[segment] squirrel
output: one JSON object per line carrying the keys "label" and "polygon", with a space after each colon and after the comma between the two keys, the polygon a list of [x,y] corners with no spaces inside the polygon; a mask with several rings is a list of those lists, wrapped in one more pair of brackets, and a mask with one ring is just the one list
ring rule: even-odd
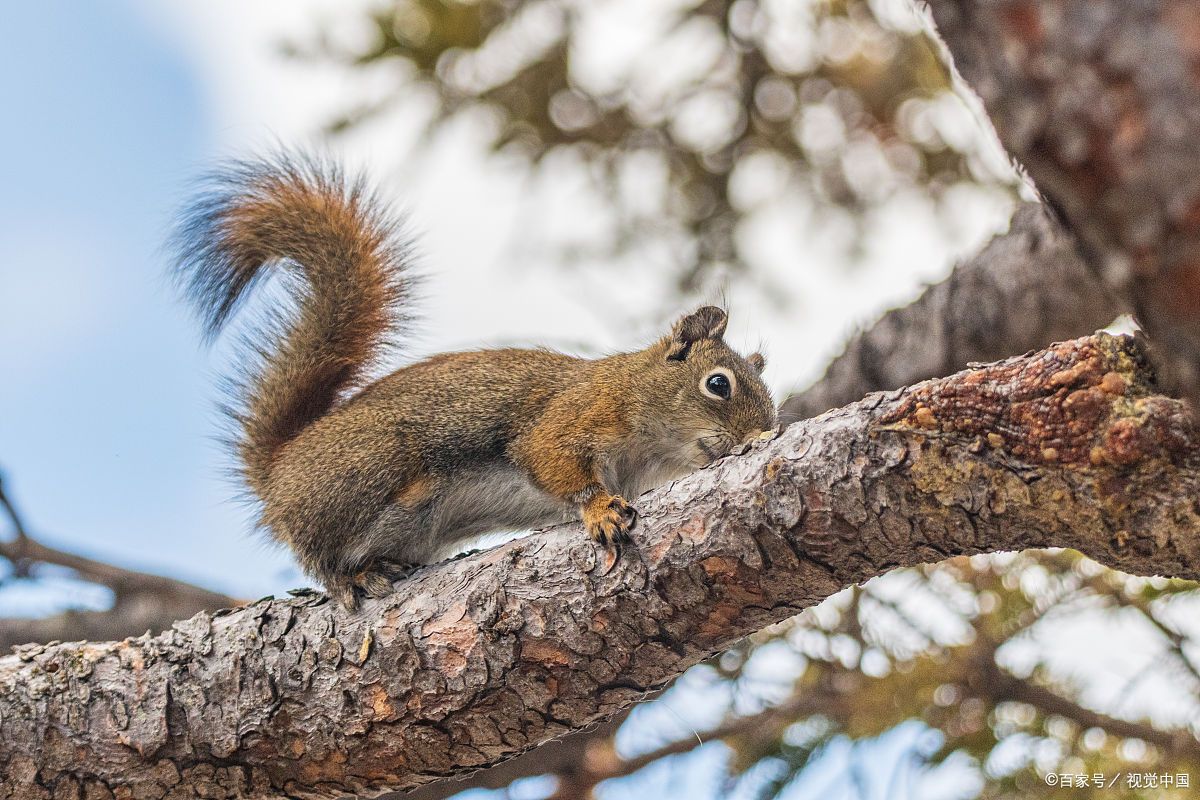
{"label": "squirrel", "polygon": [[235,447],[244,480],[261,505],[259,524],[292,549],[304,569],[347,609],[357,608],[361,597],[379,597],[448,545],[488,532],[526,530],[579,519],[592,539],[618,554],[638,515],[628,498],[700,468],[775,425],[776,407],[760,376],[765,364],[762,354],[740,355],[723,342],[727,314],[707,305],[677,320],[668,334],[640,350],[588,360],[545,349],[490,349],[434,355],[371,382],[369,373],[408,326],[412,291],[411,247],[400,224],[361,177],[351,179],[338,167],[310,156],[282,155],[234,163],[212,176],[184,211],[175,240],[175,277],[203,318],[207,339],[214,338],[255,287],[275,269],[289,274],[284,282],[295,302],[294,315],[274,312],[250,341],[255,357],[234,388]]}

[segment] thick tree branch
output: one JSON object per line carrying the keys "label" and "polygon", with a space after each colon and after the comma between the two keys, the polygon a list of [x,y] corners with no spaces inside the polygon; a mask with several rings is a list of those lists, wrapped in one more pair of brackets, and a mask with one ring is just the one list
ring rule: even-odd
{"label": "thick tree branch", "polygon": [[1074,239],[1049,218],[1040,203],[1024,203],[1015,213],[1008,233],[996,236],[979,254],[958,264],[947,279],[930,287],[912,304],[886,312],[872,327],[854,336],[817,384],[788,398],[781,407],[781,421],[787,424],[851,402],[871,392],[894,389],[927,379],[950,374],[974,362],[986,362],[1044,347],[1050,343],[1086,335],[1111,323],[1124,309],[1100,281],[1095,280],[1075,250]]}
{"label": "thick tree branch", "polygon": [[1196,431],[1182,403],[1154,394],[1142,355],[1134,340],[1101,335],[866,400],[787,428],[776,438],[640,498],[643,519],[623,557],[612,564],[574,527],[539,533],[466,559],[432,566],[401,585],[397,593],[349,616],[316,596],[258,603],[226,613],[200,614],[156,638],[29,648],[0,662],[0,798],[120,790],[144,798],[235,795],[266,798],[304,792],[311,797],[414,787],[506,759],[559,735],[609,717],[714,652],[843,588],[898,566],[941,560],[956,554],[1050,546],[1075,547],[1108,565],[1135,573],[1200,578],[1200,457]]}
{"label": "thick tree branch", "polygon": [[[241,601],[201,589],[196,593],[167,594],[132,592],[117,597],[111,607],[103,610],[84,610],[72,609],[44,617],[0,617],[0,653],[26,644],[62,641],[103,641],[169,629],[175,620],[185,619],[201,610],[214,610],[236,605]],[[207,600],[212,597],[222,597],[223,601]]]}
{"label": "thick tree branch", "polygon": [[1162,352],[1158,361],[1173,384],[1194,400],[1200,398],[1200,8],[1188,0],[1043,0],[928,0],[935,20],[962,76],[978,92],[1007,151],[1024,165],[1040,190],[1061,213],[1083,247],[1096,278],[1132,300],[1136,314]]}
{"label": "thick tree branch", "polygon": [[[1020,701],[1048,716],[1057,716],[1072,721],[1080,731],[1096,727],[1123,739],[1136,738],[1155,746],[1170,762],[1200,763],[1200,741],[1187,728],[1163,728],[1148,722],[1115,717],[1084,706],[1033,679],[1016,677],[999,665],[996,654],[1004,641],[993,641],[981,631],[971,643],[948,649],[933,647],[906,668],[875,677],[863,673],[857,664],[846,666],[837,659],[812,663],[802,679],[796,681],[799,693],[754,715],[729,717],[711,729],[675,740],[646,753],[622,759],[610,738],[588,740],[576,753],[574,762],[565,764],[552,800],[581,800],[592,797],[594,788],[604,781],[628,776],[664,758],[691,752],[704,743],[729,739],[734,748],[759,752],[775,743],[785,728],[816,713],[833,723],[835,731],[852,731],[859,738],[881,727],[879,706],[870,698],[907,698],[900,702],[900,714],[910,714],[940,728],[946,721],[930,718],[958,711],[939,707],[932,698],[931,685],[955,685],[964,697],[979,697],[989,709],[1004,701]],[[853,602],[840,621],[843,626],[857,628],[858,612]],[[902,609],[863,590],[863,594],[903,615]],[[1066,550],[1051,557],[1070,556]],[[894,705],[883,716],[898,711]],[[1023,627],[1008,632],[1013,636]]]}
{"label": "thick tree branch", "polygon": [[605,750],[610,745],[618,730],[628,717],[628,709],[608,720],[591,727],[573,732],[558,739],[548,742],[492,767],[484,768],[450,779],[428,784],[414,790],[384,794],[380,800],[441,800],[471,789],[503,789],[519,779],[539,775],[561,775],[574,772],[598,749]]}

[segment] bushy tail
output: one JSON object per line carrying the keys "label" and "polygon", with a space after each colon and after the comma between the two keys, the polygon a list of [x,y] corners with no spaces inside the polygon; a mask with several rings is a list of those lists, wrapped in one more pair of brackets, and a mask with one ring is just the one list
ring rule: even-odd
{"label": "bushy tail", "polygon": [[291,322],[262,326],[263,336],[280,339],[253,343],[260,357],[238,390],[241,402],[233,414],[242,428],[238,447],[248,485],[261,496],[279,449],[311,423],[330,411],[345,391],[362,380],[405,321],[403,306],[408,296],[409,247],[397,223],[361,180],[347,180],[340,169],[312,158],[281,156],[236,163],[209,178],[202,193],[185,211],[176,239],[177,278],[202,314],[208,337],[214,337],[269,268],[283,267],[300,271],[304,281],[293,281],[297,309]]}

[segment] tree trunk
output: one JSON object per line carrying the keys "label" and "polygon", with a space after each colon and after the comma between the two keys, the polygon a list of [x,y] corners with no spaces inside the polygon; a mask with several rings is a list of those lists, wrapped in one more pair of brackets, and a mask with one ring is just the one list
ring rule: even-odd
{"label": "tree trunk", "polygon": [[1127,0],[928,0],[934,19],[960,73],[980,96],[1008,153],[1023,164],[1039,190],[1060,213],[1078,240],[1096,279],[1127,298],[1156,345],[1156,364],[1172,388],[1196,402],[1200,399],[1200,6],[1189,0],[1134,2]]}
{"label": "tree trunk", "polygon": [[1044,347],[1050,343],[1087,335],[1110,324],[1119,314],[1130,309],[1093,276],[1076,251],[1074,238],[1048,217],[1046,209],[1037,203],[1025,203],[1015,213],[1008,233],[996,236],[979,254],[958,264],[947,279],[931,286],[913,303],[887,312],[868,329],[854,336],[816,384],[789,397],[781,406],[781,421],[788,424],[855,401],[870,392],[895,389],[926,379],[948,375],[974,362],[990,361]]}
{"label": "tree trunk", "polygon": [[493,764],[630,706],[698,661],[851,585],[888,570],[968,553],[1053,546],[1076,547],[1103,563],[1137,574],[1200,578],[1200,449],[1184,404],[1153,393],[1143,354],[1133,339],[1098,335],[860,402],[789,427],[776,437],[639,499],[642,516],[633,544],[614,563],[573,525],[536,534],[470,557],[432,566],[402,584],[396,594],[348,615],[315,595],[197,616],[154,638],[30,647],[0,661],[0,797],[316,797],[414,787]]}

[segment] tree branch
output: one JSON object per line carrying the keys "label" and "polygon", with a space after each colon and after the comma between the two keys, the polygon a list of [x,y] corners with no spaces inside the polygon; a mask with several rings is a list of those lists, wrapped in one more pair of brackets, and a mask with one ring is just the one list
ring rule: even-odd
{"label": "tree branch", "polygon": [[962,369],[972,362],[986,362],[1041,348],[1050,343],[1086,335],[1111,323],[1124,309],[1100,281],[1096,281],[1075,250],[1073,238],[1049,218],[1040,203],[1025,203],[1016,210],[1008,233],[996,236],[979,254],[957,265],[948,279],[931,286],[912,304],[886,312],[871,328],[854,336],[816,384],[788,398],[781,407],[781,421],[788,424],[848,403],[875,391],[890,390]]}
{"label": "tree branch", "polygon": [[[31,643],[70,641],[104,641],[169,629],[176,620],[185,619],[199,611],[231,607],[245,602],[200,589],[201,594],[177,594],[129,593],[116,598],[112,606],[103,610],[87,610],[71,609],[46,617],[0,617],[0,653]],[[225,598],[220,602],[203,599],[214,596]]]}
{"label": "tree branch", "polygon": [[20,574],[22,569],[20,555],[22,554],[21,547],[30,539],[22,517],[8,496],[4,484],[4,475],[0,472],[0,507],[9,518],[13,526],[15,537],[12,547],[14,555],[8,555],[14,566],[14,571]]}
{"label": "tree branch", "polygon": [[[737,738],[768,742],[777,741],[781,730],[816,713],[833,722],[838,731],[872,729],[879,723],[864,725],[854,717],[861,715],[878,717],[877,709],[862,698],[928,696],[930,684],[954,684],[967,696],[980,697],[990,708],[1004,701],[1018,701],[1032,706],[1046,715],[1055,715],[1071,721],[1081,730],[1096,727],[1122,738],[1136,738],[1155,746],[1171,761],[1200,762],[1200,740],[1185,728],[1165,729],[1148,722],[1120,718],[1090,709],[1034,680],[1018,678],[1002,668],[996,660],[999,644],[980,634],[972,643],[947,650],[936,648],[920,657],[918,668],[892,671],[881,677],[872,677],[835,659],[814,664],[809,669],[822,671],[817,679],[807,673],[796,685],[800,693],[752,715],[729,717],[712,729],[667,743],[647,753],[628,758],[620,758],[611,739],[593,739],[577,752],[575,762],[568,763],[552,800],[580,800],[591,797],[595,787],[603,781],[629,776],[661,759],[690,752],[707,742]],[[913,716],[928,718],[929,708],[921,709],[919,702]],[[857,613],[843,614],[843,624],[857,619]],[[891,606],[887,599],[873,598]],[[925,702],[934,707],[931,696]]]}
{"label": "tree branch", "polygon": [[519,779],[539,775],[562,775],[578,769],[596,749],[608,747],[629,713],[629,708],[608,720],[589,728],[574,731],[560,738],[547,742],[499,764],[441,781],[427,784],[411,791],[392,793],[381,796],[381,800],[441,800],[471,789],[503,789]]}
{"label": "tree branch", "polygon": [[996,702],[1007,699],[1030,704],[1044,713],[1060,716],[1073,722],[1081,729],[1096,727],[1121,738],[1136,738],[1160,748],[1166,756],[1177,759],[1200,760],[1200,742],[1186,729],[1161,729],[1148,722],[1139,722],[1114,717],[1082,706],[1048,688],[1030,680],[1014,677],[993,663],[989,669],[980,674],[989,679],[984,693]]}
{"label": "tree branch", "polygon": [[1200,578],[1200,453],[1195,429],[1182,403],[1154,394],[1143,355],[1133,339],[1099,335],[864,401],[790,427],[773,439],[642,497],[636,542],[613,564],[573,526],[535,534],[474,556],[429,567],[401,585],[397,593],[349,616],[317,595],[193,617],[156,638],[29,648],[0,662],[0,797],[31,797],[31,785],[56,793],[121,790],[147,798],[223,792],[261,798],[304,792],[311,797],[415,787],[505,760],[552,738],[610,717],[709,655],[836,592],[892,568],[978,552],[1052,546],[1075,547],[1106,564],[1135,573]]}
{"label": "tree branch", "polygon": [[1146,2],[1079,0],[929,0],[935,21],[960,73],[980,96],[1007,151],[1024,165],[1041,192],[1061,213],[1082,246],[1096,281],[1131,299],[1135,313],[1162,352],[1156,360],[1165,378],[1194,401],[1200,398],[1200,80],[1200,48],[1197,44],[1200,10],[1188,0],[1153,0]]}
{"label": "tree branch", "polygon": [[592,797],[591,791],[603,781],[629,776],[664,758],[688,753],[707,743],[737,737],[751,736],[769,738],[791,723],[822,711],[837,699],[822,691],[812,691],[789,699],[755,714],[730,717],[716,727],[702,733],[670,742],[646,753],[628,758],[620,758],[611,740],[592,742],[549,800],[579,800]]}

